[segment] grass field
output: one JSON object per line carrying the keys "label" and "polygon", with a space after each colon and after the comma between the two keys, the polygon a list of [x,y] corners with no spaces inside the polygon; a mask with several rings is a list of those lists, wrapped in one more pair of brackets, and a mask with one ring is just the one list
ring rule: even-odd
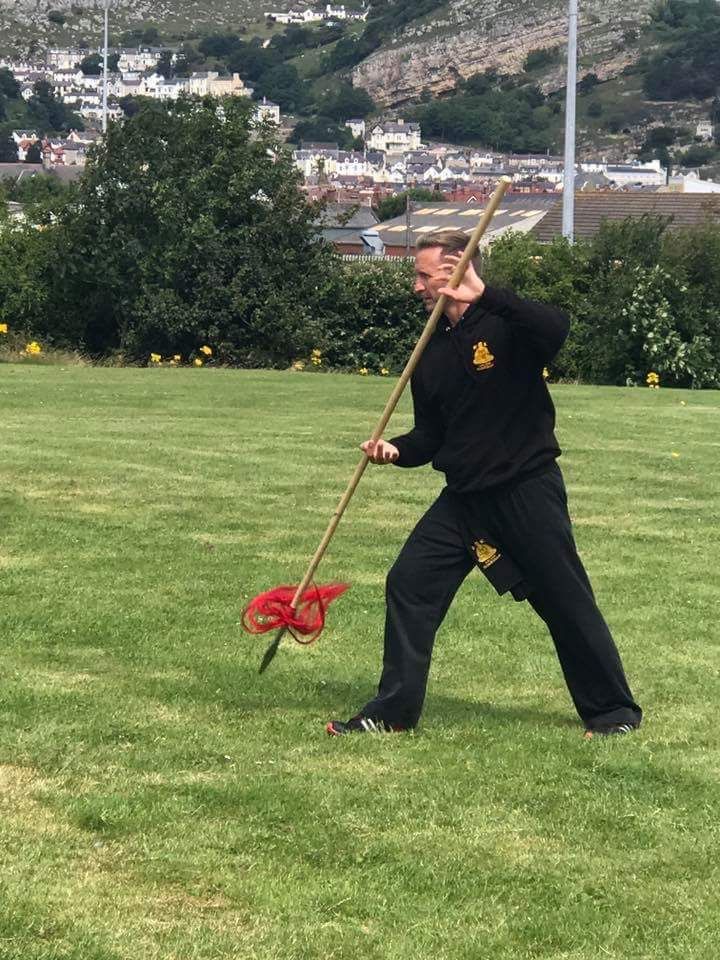
{"label": "grass field", "polygon": [[[383,576],[413,522],[441,485],[431,470],[370,469],[321,569],[321,579],[349,579],[353,589],[333,607],[329,629],[313,649],[285,645],[266,676],[256,674],[266,639],[247,638],[238,627],[243,603],[260,590],[299,578],[358,459],[356,444],[367,434],[391,387],[387,381],[344,376],[196,370],[129,370],[0,364],[0,611],[0,959],[5,960],[256,960],[641,960],[708,960],[718,955],[720,703],[720,394],[555,386],[559,433],[579,544],[647,721],[640,733],[613,741],[583,741],[548,638],[527,607],[497,598],[477,575],[467,581],[439,636],[424,721],[415,736],[327,739],[323,722],[350,714],[374,690],[380,661]],[[406,404],[394,427],[410,423]]]}

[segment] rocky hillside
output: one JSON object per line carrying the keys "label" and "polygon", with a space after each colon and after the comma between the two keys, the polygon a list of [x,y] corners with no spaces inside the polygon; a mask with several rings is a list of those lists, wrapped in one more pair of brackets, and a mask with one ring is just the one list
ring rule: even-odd
{"label": "rocky hillside", "polygon": [[[481,4],[475,0],[452,0],[429,21],[411,24],[398,36],[355,68],[354,81],[368,90],[377,102],[387,106],[400,105],[416,97],[424,89],[436,95],[452,89],[459,75],[466,77],[492,66],[508,73],[519,72],[527,54],[534,50],[563,46],[567,41],[567,4],[556,0],[487,0]],[[648,22],[655,0],[637,0],[631,5],[625,0],[585,0],[580,5],[580,59],[603,80],[615,76],[638,55],[629,48],[623,34]],[[563,68],[558,67],[543,80],[546,91],[564,85]]]}
{"label": "rocky hillside", "polygon": [[[261,21],[266,10],[286,10],[293,4],[290,0],[155,0],[111,0],[111,15],[114,29],[120,30],[141,24],[158,26],[162,34],[170,33],[174,35],[199,31],[205,32],[235,28],[250,23]],[[0,43],[5,50],[21,48],[32,39],[41,45],[66,43],[83,39],[94,43],[101,34],[104,0],[0,0]],[[48,18],[49,13],[64,15],[64,23],[59,24]]]}

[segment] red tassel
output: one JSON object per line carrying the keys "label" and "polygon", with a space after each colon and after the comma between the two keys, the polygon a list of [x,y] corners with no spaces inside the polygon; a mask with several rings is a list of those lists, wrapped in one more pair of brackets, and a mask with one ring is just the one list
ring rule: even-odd
{"label": "red tassel", "polygon": [[306,645],[315,641],[323,631],[327,606],[348,589],[349,584],[336,583],[320,586],[312,586],[303,593],[294,609],[291,605],[298,587],[281,586],[257,596],[248,604],[243,613],[242,621],[245,631],[254,634],[260,634],[286,627],[297,642]]}

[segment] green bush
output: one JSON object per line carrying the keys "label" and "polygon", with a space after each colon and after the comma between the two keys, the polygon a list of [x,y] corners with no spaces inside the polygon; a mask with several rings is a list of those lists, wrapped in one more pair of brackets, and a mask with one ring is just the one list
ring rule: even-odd
{"label": "green bush", "polygon": [[[342,262],[316,235],[317,208],[305,202],[292,161],[270,131],[252,130],[248,102],[183,100],[173,104],[141,103],[137,115],[111,127],[106,142],[95,151],[78,186],[58,192],[39,180],[20,186],[0,185],[0,200],[11,197],[27,201],[28,224],[11,224],[0,202],[0,321],[15,333],[49,345],[101,357],[119,351],[131,360],[146,361],[149,354],[189,356],[208,343],[217,362],[242,366],[286,366],[303,359],[316,368],[398,372],[403,367],[422,328],[426,314],[412,291],[412,264],[401,260]],[[514,289],[519,295],[558,305],[571,316],[571,334],[551,369],[552,377],[598,383],[644,382],[649,370],[660,374],[664,384],[702,387],[720,384],[720,225],[710,222],[693,229],[670,233],[667,219],[648,217],[603,225],[594,239],[570,244],[562,238],[544,246],[530,235],[510,232],[496,241],[485,258],[484,275],[489,283]]]}
{"label": "green bush", "polygon": [[298,349],[309,348],[317,338],[321,279],[333,270],[330,250],[315,237],[315,209],[305,202],[292,161],[267,130],[252,131],[250,104],[234,97],[218,108],[218,101],[181,100],[169,106],[146,101],[135,116],[110,127],[107,139],[94,153],[77,190],[46,231],[55,258],[48,296],[54,308],[35,320],[37,331],[61,346],[78,346],[94,356],[118,349],[139,359],[151,352],[187,355],[203,343],[213,343],[223,361],[245,365],[286,365]]}
{"label": "green bush", "polygon": [[667,221],[654,216],[616,223],[605,223],[591,242],[580,241],[571,246],[561,238],[546,246],[525,235],[507,234],[493,246],[486,273],[489,281],[515,289],[521,295],[558,305],[571,316],[571,334],[551,369],[554,376],[597,383],[616,384],[643,382],[650,369],[662,374],[663,383],[681,386],[716,386],[720,381],[720,227],[710,224],[680,233],[667,231]]}
{"label": "green bush", "polygon": [[410,262],[389,260],[374,262],[343,262],[327,290],[327,308],[323,335],[317,342],[329,366],[356,370],[364,368],[377,373],[383,368],[397,372],[403,368],[422,330],[427,317],[420,301],[412,293],[413,271]]}

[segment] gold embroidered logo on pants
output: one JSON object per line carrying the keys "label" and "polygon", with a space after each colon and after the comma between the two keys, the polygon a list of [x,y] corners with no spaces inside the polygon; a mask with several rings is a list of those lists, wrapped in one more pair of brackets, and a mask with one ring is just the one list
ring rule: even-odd
{"label": "gold embroidered logo on pants", "polygon": [[483,540],[479,540],[474,543],[475,556],[482,569],[486,569],[493,565],[501,556],[500,552],[497,548]]}
{"label": "gold embroidered logo on pants", "polygon": [[474,346],[473,363],[478,370],[485,370],[493,368],[495,363],[495,358],[485,341],[481,341]]}

